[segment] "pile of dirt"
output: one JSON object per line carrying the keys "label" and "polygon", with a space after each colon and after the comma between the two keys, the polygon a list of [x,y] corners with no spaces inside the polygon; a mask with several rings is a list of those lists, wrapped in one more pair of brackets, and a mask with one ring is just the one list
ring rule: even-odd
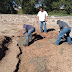
{"label": "pile of dirt", "polygon": [[18,72],[71,72],[72,70],[72,59],[71,61],[72,57],[70,56],[72,56],[71,51],[72,51],[71,46],[68,45],[67,42],[62,44],[59,46],[55,45],[54,42],[56,42],[57,38],[59,33],[58,32],[54,30],[55,31],[49,31],[46,33],[43,32],[42,34],[40,31],[41,30],[36,30],[36,32],[32,34],[32,39],[33,37],[32,41],[31,41],[29,46],[27,47],[22,46],[20,47],[22,51],[22,54],[20,56],[21,63],[20,63]]}
{"label": "pile of dirt", "polygon": [[[47,33],[41,33],[40,30],[39,23],[37,23],[36,16],[28,15],[1,15],[0,24],[0,36],[1,34],[0,39],[0,60],[1,58],[0,63],[0,72],[72,72],[72,45],[68,45],[68,43],[63,43],[59,46],[55,45],[54,42],[56,42],[58,35],[59,34],[57,30],[58,28],[56,22],[59,19],[61,19],[70,23],[71,26],[70,19],[71,21],[71,17],[48,17],[48,19],[47,26],[46,26],[48,30],[47,29]],[[26,35],[27,35],[26,33],[23,37],[22,35],[24,31],[23,28],[23,24],[28,24],[33,26],[37,29],[36,30],[32,35],[32,39],[29,43],[29,46],[25,47],[26,46],[22,46],[25,44],[26,40]],[[10,37],[12,37],[13,35],[12,42]],[[17,45],[18,42],[18,47]]]}
{"label": "pile of dirt", "polygon": [[[26,42],[26,38],[27,34],[27,33],[23,35],[25,36],[20,36],[17,44],[20,48],[20,46],[25,46]],[[32,35],[30,35],[29,38],[29,43],[32,39]]]}

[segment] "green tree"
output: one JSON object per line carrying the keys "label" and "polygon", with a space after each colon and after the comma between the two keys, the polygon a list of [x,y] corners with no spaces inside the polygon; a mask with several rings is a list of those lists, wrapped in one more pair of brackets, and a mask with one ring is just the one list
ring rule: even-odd
{"label": "green tree", "polygon": [[22,2],[22,9],[24,14],[35,14],[36,12],[36,7],[35,6],[36,2],[35,4],[36,0],[25,0],[23,1]]}
{"label": "green tree", "polygon": [[14,10],[12,1],[10,0],[0,0],[0,13],[5,14],[9,14],[16,13],[18,12]]}
{"label": "green tree", "polygon": [[[53,1],[50,0],[49,3],[49,5],[47,2],[48,6],[47,4],[47,8],[50,7],[50,11],[61,13],[61,12],[69,14],[72,12],[72,0],[51,0]],[[61,7],[64,6],[64,10],[61,10],[60,7]],[[47,0],[47,1],[48,1],[49,0]]]}
{"label": "green tree", "polygon": [[14,0],[14,2],[18,5],[16,6],[21,6],[23,0]]}
{"label": "green tree", "polygon": [[[56,11],[61,13],[63,11],[65,11],[63,13],[65,13],[70,14],[72,11],[72,1],[70,0],[16,0],[18,4],[18,6],[21,5],[22,7],[22,9],[23,13],[28,14],[34,14],[38,12],[40,6],[43,6],[46,11],[49,12],[51,11],[56,12]],[[59,8],[61,7],[64,6],[64,10],[62,10]],[[34,6],[38,5],[38,7],[37,8]]]}
{"label": "green tree", "polygon": [[72,11],[72,0],[60,0],[60,4],[61,6],[64,5],[65,10],[67,14],[70,14]]}

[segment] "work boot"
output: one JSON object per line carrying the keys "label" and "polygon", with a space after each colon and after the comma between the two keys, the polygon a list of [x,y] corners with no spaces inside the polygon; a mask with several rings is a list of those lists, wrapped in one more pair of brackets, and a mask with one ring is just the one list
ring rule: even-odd
{"label": "work boot", "polygon": [[29,42],[29,39],[26,39],[26,44],[24,44],[24,46],[28,46]]}
{"label": "work boot", "polygon": [[32,41],[32,35],[29,36],[29,41]]}
{"label": "work boot", "polygon": [[58,43],[57,45],[55,41],[53,44],[58,46]]}

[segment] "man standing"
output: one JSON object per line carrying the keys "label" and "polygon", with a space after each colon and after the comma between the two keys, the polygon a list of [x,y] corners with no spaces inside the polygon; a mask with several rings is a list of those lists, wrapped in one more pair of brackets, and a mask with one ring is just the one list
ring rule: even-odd
{"label": "man standing", "polygon": [[57,45],[59,45],[61,39],[66,33],[67,37],[66,35],[67,39],[68,44],[72,45],[71,44],[71,39],[69,35],[71,31],[71,29],[68,25],[68,24],[62,21],[58,20],[57,23],[59,25],[61,32],[60,32],[56,42]]}
{"label": "man standing", "polygon": [[43,32],[43,25],[44,27],[44,32],[47,32],[46,25],[48,15],[46,11],[43,10],[43,7],[40,7],[40,11],[38,12],[37,19],[37,23],[39,20],[40,28],[41,32]]}

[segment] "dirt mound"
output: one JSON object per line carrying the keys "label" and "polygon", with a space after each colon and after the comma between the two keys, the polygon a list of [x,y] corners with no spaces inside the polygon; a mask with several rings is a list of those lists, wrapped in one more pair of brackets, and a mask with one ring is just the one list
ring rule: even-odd
{"label": "dirt mound", "polygon": [[[20,37],[17,44],[19,45],[17,46],[25,46],[26,42],[26,38],[27,34],[25,34],[25,35]],[[29,43],[32,39],[32,35],[30,35],[29,38]]]}
{"label": "dirt mound", "polygon": [[[54,42],[56,42],[58,35],[59,34],[57,30],[58,28],[57,24],[56,23],[56,22],[58,19],[66,21],[71,27],[71,17],[63,17],[65,16],[60,17],[56,17],[50,16],[48,17],[48,21],[46,26],[48,30],[47,29],[47,33],[41,33],[40,30],[39,23],[37,23],[36,16],[34,15],[0,15],[0,36],[1,34],[0,39],[0,56],[2,60],[0,60],[0,72],[72,72],[72,45],[68,45],[68,43],[67,42],[63,42],[60,46],[55,45]],[[29,42],[29,46],[27,47],[21,46],[26,43],[25,42],[26,37],[24,34],[24,37],[21,36],[24,31],[23,30],[23,24],[27,24],[32,25],[36,28],[36,32],[32,34],[32,41]],[[10,44],[9,43],[9,37],[13,37],[11,38],[12,40]],[[18,46],[17,47],[18,40],[20,45]]]}
{"label": "dirt mound", "polygon": [[72,70],[72,59],[71,61],[72,57],[71,53],[72,49],[71,48],[72,46],[69,46],[67,43],[67,42],[60,45],[61,46],[57,46],[53,43],[56,42],[57,38],[59,33],[58,32],[54,30],[52,31],[53,30],[46,32],[48,33],[43,33],[45,32],[41,33],[38,29],[38,32],[36,29],[36,32],[32,34],[33,39],[32,40],[30,43],[31,44],[27,47],[22,46],[20,47],[22,51],[22,54],[20,56],[21,63],[20,63],[18,72],[71,72]]}

